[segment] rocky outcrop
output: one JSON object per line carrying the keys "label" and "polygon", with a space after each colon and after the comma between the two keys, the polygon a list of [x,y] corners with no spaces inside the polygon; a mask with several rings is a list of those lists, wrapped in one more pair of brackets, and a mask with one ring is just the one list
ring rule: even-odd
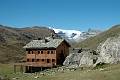
{"label": "rocky outcrop", "polygon": [[114,63],[118,63],[120,60],[120,37],[111,37],[113,38],[109,38],[103,43],[98,46],[97,51],[99,55],[98,59],[96,63],[97,64],[101,62],[102,63],[112,63],[110,64]]}
{"label": "rocky outcrop", "polygon": [[120,62],[120,36],[118,37],[113,37],[109,38],[104,42],[102,43],[98,46],[96,51],[84,51],[80,53],[72,53],[68,56],[67,57],[63,64],[63,65],[71,67],[81,67],[88,66],[86,67],[92,66],[94,67],[98,64],[105,63],[109,63],[111,64]]}
{"label": "rocky outcrop", "polygon": [[96,55],[92,54],[94,53],[90,51],[84,51],[80,53],[72,53],[68,56],[67,56],[65,61],[64,61],[63,65],[68,66],[72,68],[83,67],[89,67],[93,65],[96,61],[95,62],[96,58]]}

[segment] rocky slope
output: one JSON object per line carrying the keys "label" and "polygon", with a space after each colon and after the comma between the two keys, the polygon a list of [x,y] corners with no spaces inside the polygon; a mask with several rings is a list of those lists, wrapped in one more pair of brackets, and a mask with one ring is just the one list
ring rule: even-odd
{"label": "rocky slope", "polygon": [[15,62],[23,58],[24,53],[25,53],[23,48],[22,48],[25,44],[34,39],[42,38],[46,36],[50,36],[52,32],[54,35],[55,33],[54,31],[49,29],[45,27],[37,27],[37,26],[30,28],[31,27],[25,28],[14,28],[1,25],[0,26],[0,62]]}

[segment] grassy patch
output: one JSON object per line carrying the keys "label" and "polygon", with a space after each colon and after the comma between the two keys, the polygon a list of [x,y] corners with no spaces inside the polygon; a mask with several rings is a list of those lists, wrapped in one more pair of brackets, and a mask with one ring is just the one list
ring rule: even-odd
{"label": "grassy patch", "polygon": [[[100,68],[92,70],[93,69],[88,69],[82,70],[78,69],[75,71],[59,72],[58,72],[54,74],[50,73],[53,75],[42,75],[38,73],[34,74],[36,73],[23,73],[17,72],[16,75],[13,71],[13,65],[11,64],[0,64],[0,75],[5,76],[7,76],[9,79],[14,80],[12,79],[17,78],[17,80],[57,80],[55,79],[60,80],[119,80],[120,78],[120,64],[110,65],[108,65],[103,68],[102,69],[104,70],[100,70]],[[39,78],[34,78],[37,76]]]}

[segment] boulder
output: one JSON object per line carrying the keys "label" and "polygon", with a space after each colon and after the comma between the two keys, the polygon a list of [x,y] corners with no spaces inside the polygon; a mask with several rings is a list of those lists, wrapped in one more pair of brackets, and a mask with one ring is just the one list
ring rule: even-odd
{"label": "boulder", "polygon": [[63,64],[63,65],[68,66],[72,68],[83,67],[89,67],[93,65],[95,63],[93,61],[95,57],[94,57],[93,53],[92,53],[89,51],[84,51],[80,53],[72,53],[68,55],[70,56],[67,56]]}
{"label": "boulder", "polygon": [[120,37],[111,37],[113,38],[108,38],[105,42],[100,44],[97,48],[97,51],[99,55],[98,59],[96,63],[96,64],[101,63],[111,63],[109,64],[118,63],[120,60]]}

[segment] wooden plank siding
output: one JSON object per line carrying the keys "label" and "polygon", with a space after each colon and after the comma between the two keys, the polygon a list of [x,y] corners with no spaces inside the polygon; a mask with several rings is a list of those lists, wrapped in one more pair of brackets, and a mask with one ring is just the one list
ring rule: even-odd
{"label": "wooden plank siding", "polygon": [[55,65],[56,65],[56,50],[34,50],[30,49],[30,51],[26,51],[26,63],[30,65],[30,64],[34,66],[34,65],[38,65],[40,68],[41,66],[44,67],[45,66],[46,68],[48,64],[48,67]]}
{"label": "wooden plank siding", "polygon": [[[56,63],[57,65],[62,65],[63,62],[69,53],[69,46],[66,45],[65,41],[62,42],[56,49],[56,53],[58,54],[56,56],[57,63]],[[63,55],[62,55],[63,54]],[[62,60],[62,61],[61,60]],[[60,61],[61,61],[61,62]]]}
{"label": "wooden plank siding", "polygon": [[47,67],[47,64],[49,68],[51,66],[62,65],[63,62],[69,53],[69,47],[64,40],[56,49],[49,49],[51,50],[47,49],[39,49],[41,50],[37,49],[27,49],[26,52],[26,63],[30,65],[30,64],[34,66],[37,65],[40,67],[42,66],[43,68],[44,66]]}

